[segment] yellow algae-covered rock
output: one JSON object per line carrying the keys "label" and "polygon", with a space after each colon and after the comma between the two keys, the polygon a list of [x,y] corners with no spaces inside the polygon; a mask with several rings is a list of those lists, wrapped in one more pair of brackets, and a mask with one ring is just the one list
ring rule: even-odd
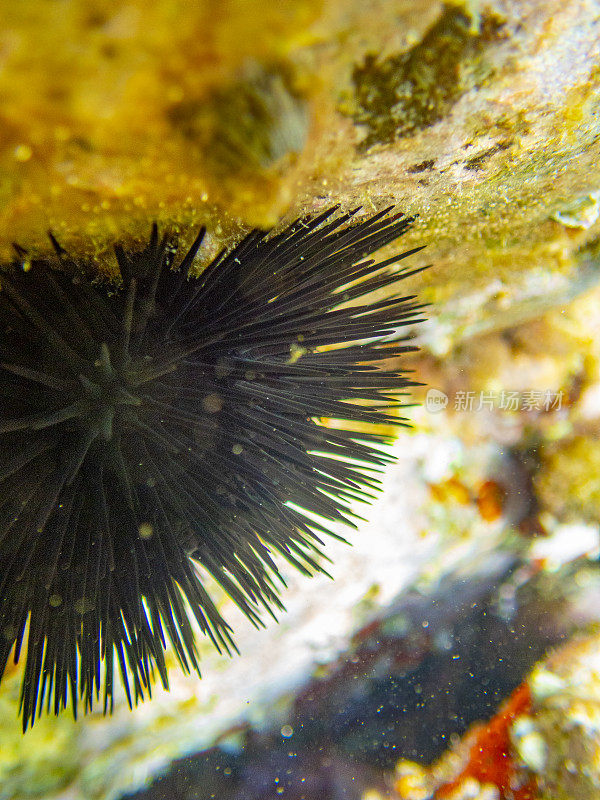
{"label": "yellow algae-covered rock", "polygon": [[587,800],[600,794],[600,636],[576,639],[553,654],[534,669],[528,680],[532,698],[530,741],[521,738],[516,742],[519,755],[536,776],[541,800]]}
{"label": "yellow algae-covered rock", "polygon": [[[281,2],[262,14],[263,4],[249,0],[156,3],[66,0],[56,3],[27,0],[2,6],[0,24],[0,253],[7,259],[12,242],[48,251],[46,231],[50,228],[66,248],[100,257],[114,238],[141,238],[154,218],[175,228],[207,222],[216,248],[239,235],[239,223],[270,226],[280,219],[340,201],[345,206],[394,204],[421,217],[408,242],[428,243],[427,258],[436,264],[435,285],[428,294],[442,304],[437,326],[462,338],[482,330],[514,324],[577,293],[594,280],[594,243],[600,230],[595,207],[600,184],[598,120],[600,60],[597,33],[589,21],[599,9],[596,0],[494,0],[445,4],[438,0],[382,0],[368,5],[357,0]],[[115,266],[99,257],[98,269],[111,272]],[[431,346],[446,347],[445,339],[431,340]]]}
{"label": "yellow algae-covered rock", "polygon": [[[223,212],[245,210],[247,220],[271,219],[290,200],[278,183],[283,165],[291,176],[295,157],[304,144],[308,119],[301,88],[296,86],[288,54],[306,40],[306,30],[322,4],[312,1],[275,3],[268,15],[257,13],[257,4],[243,0],[221,3],[160,2],[156,3],[65,0],[56,4],[28,0],[0,8],[0,92],[2,97],[0,147],[1,192],[0,237],[4,253],[13,238],[25,244],[43,244],[45,227],[82,248],[94,251],[115,234],[147,232],[148,221],[157,218],[176,223],[211,218],[217,203]],[[234,191],[241,166],[240,197]]]}
{"label": "yellow algae-covered rock", "polygon": [[544,449],[540,471],[535,478],[536,493],[544,507],[560,518],[576,518],[595,523],[600,517],[600,440],[593,436],[576,436],[552,444]]}

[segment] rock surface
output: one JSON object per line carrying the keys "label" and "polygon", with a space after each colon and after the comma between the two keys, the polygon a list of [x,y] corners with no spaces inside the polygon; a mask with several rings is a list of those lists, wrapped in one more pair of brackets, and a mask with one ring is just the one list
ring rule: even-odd
{"label": "rock surface", "polygon": [[597,280],[598,192],[600,188],[600,90],[599,3],[595,0],[475,0],[445,4],[435,0],[381,0],[367,5],[356,0],[282,2],[266,17],[252,3],[234,0],[215,11],[213,3],[156,3],[150,11],[140,0],[45,3],[29,0],[3,7],[0,28],[0,91],[2,98],[0,252],[7,258],[12,242],[48,251],[47,230],[52,229],[64,246],[96,258],[101,271],[114,272],[114,260],[105,254],[111,240],[146,236],[150,220],[177,227],[208,223],[215,249],[239,236],[241,225],[266,225],[337,202],[348,207],[394,205],[421,216],[411,238],[429,246],[423,257],[435,264],[435,272],[415,280],[438,305],[438,335],[430,337],[431,346],[446,350],[455,339],[518,322],[573,296]]}

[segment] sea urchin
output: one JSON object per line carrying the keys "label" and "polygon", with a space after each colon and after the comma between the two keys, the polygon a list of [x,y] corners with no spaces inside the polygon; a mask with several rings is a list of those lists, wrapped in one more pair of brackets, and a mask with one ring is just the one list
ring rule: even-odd
{"label": "sea urchin", "polygon": [[[398,329],[418,321],[420,307],[412,297],[397,297],[393,284],[411,272],[385,269],[421,248],[379,262],[365,257],[404,234],[413,219],[384,211],[357,223],[353,212],[335,217],[335,207],[316,217],[299,220],[275,235],[253,230],[229,253],[222,252],[197,278],[189,275],[203,238],[203,229],[177,267],[175,237],[160,238],[155,224],[148,244],[137,252],[114,247],[123,285],[110,289],[90,279],[51,236],[58,262],[20,260],[0,273],[0,676],[14,647],[14,662],[27,641],[20,705],[25,729],[45,707],[58,713],[70,703],[76,715],[79,697],[87,712],[102,693],[105,711],[112,706],[115,658],[130,705],[150,694],[155,672],[166,687],[165,645],[169,640],[184,670],[199,669],[192,617],[218,648],[234,648],[230,629],[206,591],[195,565],[201,564],[254,623],[260,623],[260,608],[282,608],[275,581],[280,578],[273,554],[278,553],[306,574],[318,570],[319,534],[330,533],[328,522],[352,523],[351,501],[371,499],[379,470],[391,457],[379,446],[386,438],[368,427],[372,423],[399,423],[389,392],[413,385],[403,372],[383,368],[380,362],[412,349]],[[366,304],[365,294],[386,289],[385,298]],[[322,425],[322,418],[342,419],[343,425]]]}

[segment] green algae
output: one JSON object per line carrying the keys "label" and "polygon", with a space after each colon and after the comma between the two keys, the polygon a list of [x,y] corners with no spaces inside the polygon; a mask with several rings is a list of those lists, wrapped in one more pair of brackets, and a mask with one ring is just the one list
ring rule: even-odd
{"label": "green algae", "polygon": [[67,715],[58,720],[48,717],[39,720],[27,737],[23,737],[20,723],[14,710],[18,702],[18,680],[11,680],[0,696],[0,718],[2,722],[0,729],[0,800],[11,800],[17,796],[22,799],[48,797],[69,785],[81,769],[80,754],[77,742],[77,726]]}
{"label": "green algae", "polygon": [[498,37],[503,23],[496,17],[486,16],[479,20],[479,27],[473,25],[473,19],[457,7],[446,6],[440,18],[420,42],[406,52],[395,54],[381,60],[374,54],[367,54],[363,64],[353,69],[355,109],[350,113],[356,123],[367,126],[368,132],[362,147],[393,141],[396,137],[428,127],[446,116],[450,108],[468,91],[482,85],[494,72],[484,55],[487,43]]}
{"label": "green algae", "polygon": [[241,171],[260,172],[268,169],[288,156],[302,151],[307,134],[308,118],[306,103],[294,88],[292,79],[283,67],[251,64],[239,79],[210,93],[206,99],[185,99],[171,105],[166,114],[176,136],[183,136],[194,149],[205,158],[214,171],[225,176]]}

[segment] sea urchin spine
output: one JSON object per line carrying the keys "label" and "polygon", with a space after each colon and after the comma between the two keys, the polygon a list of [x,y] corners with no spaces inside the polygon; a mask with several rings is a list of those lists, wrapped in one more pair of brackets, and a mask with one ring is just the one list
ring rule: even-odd
{"label": "sea urchin spine", "polygon": [[[352,523],[351,501],[371,499],[380,468],[391,458],[379,445],[387,438],[369,429],[369,423],[401,424],[388,393],[413,385],[403,372],[383,368],[380,362],[413,349],[398,331],[419,320],[420,304],[394,293],[398,279],[414,272],[387,269],[421,247],[377,263],[366,257],[403,234],[413,219],[383,211],[360,222],[331,208],[319,216],[299,220],[275,235],[253,230],[229,253],[222,252],[196,279],[189,274],[204,235],[203,229],[177,267],[175,237],[159,238],[156,224],[145,248],[131,252],[114,247],[123,285],[110,291],[88,279],[52,236],[58,263],[43,260],[10,265],[0,275],[0,676],[14,647],[14,661],[27,641],[20,707],[25,729],[45,707],[58,713],[70,703],[75,715],[79,698],[87,712],[103,694],[104,710],[112,706],[115,658],[130,705],[150,694],[155,672],[166,688],[165,646],[169,640],[184,670],[199,669],[192,619],[221,650],[234,648],[230,629],[206,591],[194,565],[201,564],[254,623],[260,624],[260,609],[282,608],[275,581],[280,578],[273,554],[279,554],[307,574],[320,569],[315,557],[329,523]],[[383,289],[386,297],[367,304],[365,295]],[[344,420],[343,426],[323,426],[321,418]],[[322,518],[322,524],[301,512],[303,508]]]}

